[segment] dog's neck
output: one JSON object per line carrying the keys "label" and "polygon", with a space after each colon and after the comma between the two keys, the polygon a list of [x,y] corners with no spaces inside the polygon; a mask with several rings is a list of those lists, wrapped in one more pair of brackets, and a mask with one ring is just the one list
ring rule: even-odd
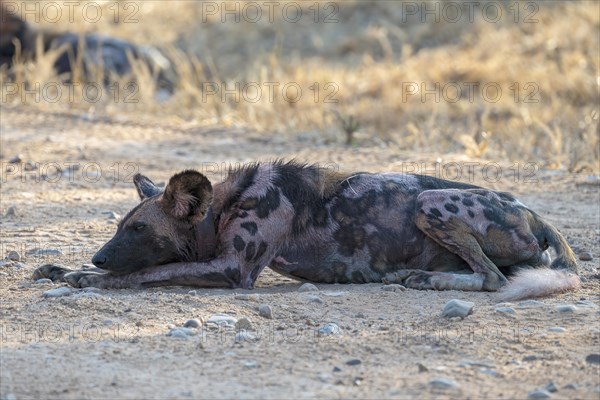
{"label": "dog's neck", "polygon": [[216,229],[212,209],[212,207],[209,207],[204,218],[196,223],[194,227],[197,253],[197,261],[203,261],[213,259],[216,254]]}

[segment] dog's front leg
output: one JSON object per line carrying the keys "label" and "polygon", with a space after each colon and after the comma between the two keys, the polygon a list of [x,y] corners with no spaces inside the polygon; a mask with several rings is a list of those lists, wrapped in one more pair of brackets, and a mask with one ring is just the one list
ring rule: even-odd
{"label": "dog's front leg", "polygon": [[64,275],[64,280],[74,287],[121,288],[140,288],[158,286],[170,286],[175,285],[201,287],[212,287],[235,288],[241,286],[241,273],[235,259],[222,257],[206,262],[186,262],[174,263],[150,267],[131,273],[122,275],[102,274],[85,271],[74,271]]}

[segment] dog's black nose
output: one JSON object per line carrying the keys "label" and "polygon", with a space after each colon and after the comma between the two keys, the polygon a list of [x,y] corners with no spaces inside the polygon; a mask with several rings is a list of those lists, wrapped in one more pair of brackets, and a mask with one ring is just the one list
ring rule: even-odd
{"label": "dog's black nose", "polygon": [[104,257],[106,256],[96,254],[92,259],[92,263],[97,267],[100,268],[107,262],[107,257]]}

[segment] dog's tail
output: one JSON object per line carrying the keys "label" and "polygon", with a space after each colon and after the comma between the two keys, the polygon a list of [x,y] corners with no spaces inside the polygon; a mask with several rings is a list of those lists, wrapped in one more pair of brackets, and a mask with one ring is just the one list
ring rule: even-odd
{"label": "dog's tail", "polygon": [[519,271],[516,275],[512,277],[507,285],[500,290],[500,300],[506,301],[523,300],[521,299],[540,297],[561,293],[577,289],[580,285],[580,277],[575,273],[564,270],[559,270],[548,268],[533,268]]}
{"label": "dog's tail", "polygon": [[539,268],[525,269],[518,272],[511,278],[508,285],[501,289],[500,296],[503,301],[516,300],[528,298],[541,297],[573,290],[579,288],[580,282],[575,255],[565,239],[555,227],[545,221],[538,215],[531,211],[529,222],[533,233],[542,248],[552,247],[556,253],[556,257],[551,263],[549,268]]}

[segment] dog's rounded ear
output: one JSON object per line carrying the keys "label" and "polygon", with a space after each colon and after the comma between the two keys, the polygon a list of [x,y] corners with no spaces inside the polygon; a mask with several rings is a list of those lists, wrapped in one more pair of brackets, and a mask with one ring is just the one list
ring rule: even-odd
{"label": "dog's rounded ear", "polygon": [[133,181],[136,188],[139,196],[141,200],[160,194],[163,191],[153,183],[150,179],[145,176],[138,173],[134,176]]}
{"label": "dog's rounded ear", "polygon": [[212,186],[209,180],[205,176],[198,172],[193,170],[187,170],[172,176],[166,187],[161,200],[161,205],[166,212],[176,218],[183,219],[204,215],[207,211],[212,201]]}

